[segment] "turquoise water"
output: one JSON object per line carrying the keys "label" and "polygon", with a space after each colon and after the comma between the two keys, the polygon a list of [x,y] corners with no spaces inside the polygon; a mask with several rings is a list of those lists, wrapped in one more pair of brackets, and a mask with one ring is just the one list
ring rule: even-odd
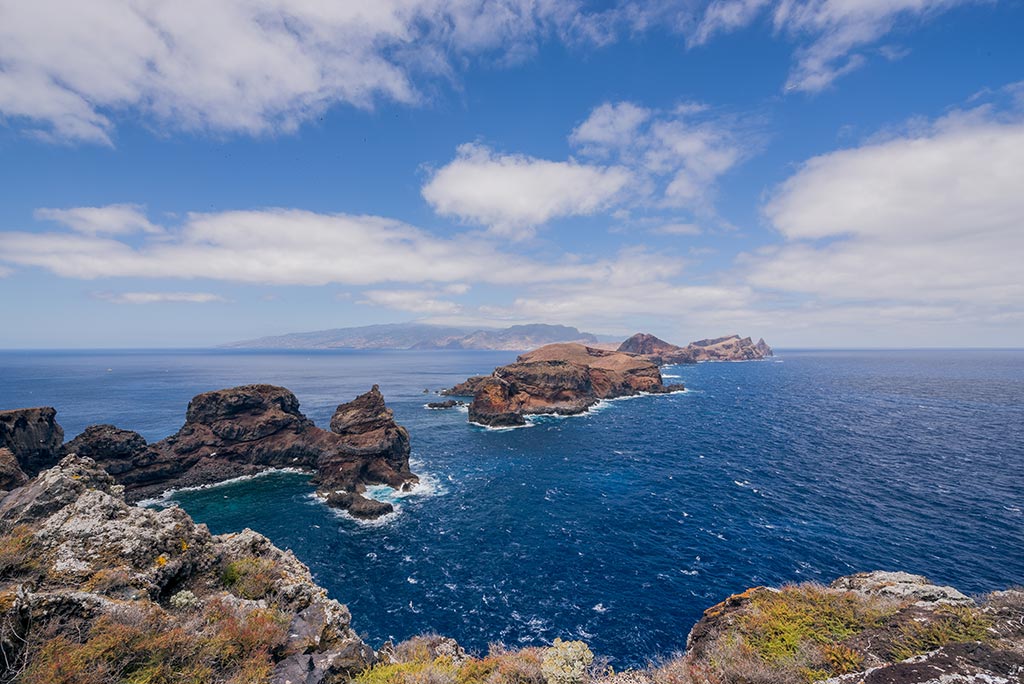
{"label": "turquoise water", "polygon": [[419,493],[397,499],[399,514],[375,525],[360,524],[314,501],[305,475],[275,474],[172,497],[216,533],[250,526],[297,553],[331,594],[351,607],[355,627],[374,643],[432,630],[453,636],[477,650],[492,642],[542,644],[558,636],[582,638],[620,667],[679,650],[703,608],[746,586],[808,580],[827,581],[845,573],[880,568],[914,571],[974,593],[1024,582],[1024,351],[788,351],[772,361],[665,368],[691,389],[684,394],[614,401],[581,418],[540,418],[528,428],[494,432],[467,424],[465,412],[425,410],[424,388],[435,390],[513,359],[513,352],[360,352],[286,353],[182,352],[0,353],[0,408],[53,404],[69,438],[92,422],[111,422],[157,440],[180,427],[188,399],[198,392],[250,382],[278,383],[295,391],[306,414],[325,427],[334,408],[377,383],[412,437],[414,468],[428,483]]}

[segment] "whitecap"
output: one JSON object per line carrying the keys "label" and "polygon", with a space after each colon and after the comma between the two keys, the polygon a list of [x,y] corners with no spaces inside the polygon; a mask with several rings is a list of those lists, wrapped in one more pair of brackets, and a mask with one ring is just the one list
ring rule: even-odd
{"label": "whitecap", "polygon": [[609,610],[601,603],[596,603],[592,608],[592,610],[598,613],[605,613]]}

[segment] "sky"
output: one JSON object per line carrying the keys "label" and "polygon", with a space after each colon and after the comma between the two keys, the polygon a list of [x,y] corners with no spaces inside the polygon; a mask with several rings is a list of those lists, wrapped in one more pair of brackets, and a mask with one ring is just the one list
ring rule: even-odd
{"label": "sky", "polygon": [[476,0],[92,0],[0,0],[0,348],[187,347],[300,331],[411,320],[485,327],[546,321],[615,336],[647,331],[676,343],[733,333],[764,338],[775,347],[1021,347],[1024,343],[1024,6],[1021,0],[747,0],[678,1]]}

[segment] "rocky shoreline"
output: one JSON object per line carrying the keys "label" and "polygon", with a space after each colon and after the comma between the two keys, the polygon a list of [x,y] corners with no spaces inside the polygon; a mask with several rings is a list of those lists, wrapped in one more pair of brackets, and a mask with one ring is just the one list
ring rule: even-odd
{"label": "rocky shoreline", "polygon": [[310,471],[320,496],[330,505],[347,511],[356,517],[373,518],[392,512],[393,505],[363,496],[366,485],[381,484],[407,490],[419,481],[409,468],[410,442],[407,430],[396,423],[377,386],[352,401],[338,406],[331,420],[329,431],[319,428],[300,412],[297,398],[287,389],[270,385],[249,385],[199,394],[189,402],[184,425],[173,435],[150,445],[139,433],[109,425],[92,425],[66,444],[53,407],[0,411],[0,490],[16,487],[38,472],[57,463],[63,455],[72,453],[92,458],[123,486],[129,501],[138,501],[170,489],[210,484],[275,468],[294,468]]}
{"label": "rocky shoreline", "polygon": [[[773,352],[763,339],[757,342],[734,335],[694,342],[685,347],[673,345],[649,334],[636,333],[613,350],[575,343],[550,344],[519,356],[515,363],[496,368],[489,376],[475,376],[440,393],[447,396],[472,397],[469,407],[469,421],[486,427],[513,427],[525,425],[527,415],[575,415],[585,412],[600,401],[645,393],[662,394],[685,390],[682,384],[664,385],[659,368],[664,365],[688,364],[706,361],[736,361],[759,360],[772,356]],[[427,405],[432,408],[442,408],[441,403]]]}
{"label": "rocky shoreline", "polygon": [[636,355],[600,349],[573,343],[548,345],[519,356],[515,363],[496,368],[491,375],[474,377],[441,393],[451,396],[473,396],[468,410],[470,422],[491,427],[525,426],[527,415],[573,415],[583,413],[602,400],[646,393],[656,394],[684,391],[683,385],[664,385],[658,367],[654,362]]}
{"label": "rocky shoreline", "polygon": [[70,455],[0,499],[0,681],[13,684],[69,684],[195,682],[231,682],[237,684],[614,684],[874,684],[1016,684],[1024,678],[1024,590],[1011,589],[976,598],[903,572],[871,572],[842,577],[827,586],[812,584],[751,588],[708,609],[689,633],[685,653],[644,668],[620,672],[599,663],[583,642],[555,642],[551,647],[495,648],[486,657],[467,654],[454,640],[434,635],[373,649],[352,630],[350,612],[314,583],[306,566],[253,530],[215,536],[177,507],[157,511],[127,504],[123,486],[89,457]]}

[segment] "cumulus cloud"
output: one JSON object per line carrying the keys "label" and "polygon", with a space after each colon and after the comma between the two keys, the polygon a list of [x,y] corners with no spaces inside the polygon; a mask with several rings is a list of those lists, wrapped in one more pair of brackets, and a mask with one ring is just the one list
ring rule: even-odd
{"label": "cumulus cloud", "polygon": [[422,190],[423,196],[438,213],[489,227],[494,233],[515,237],[525,237],[531,235],[535,227],[554,218],[592,214],[611,205],[633,179],[630,172],[623,167],[582,164],[572,161],[553,161],[512,154],[498,154],[483,145],[470,143],[459,146],[455,160],[434,172]]}
{"label": "cumulus cloud", "polygon": [[952,306],[963,320],[995,316],[1024,309],[1024,282],[1020,277],[1019,255],[1024,253],[1024,195],[1020,191],[1020,169],[1024,168],[1024,120],[983,109],[957,113],[907,134],[812,158],[778,188],[764,212],[788,242],[745,257],[750,282],[757,287],[813,296],[823,301],[876,300],[904,306],[926,306],[940,315]]}
{"label": "cumulus cloud", "polygon": [[223,297],[215,294],[200,292],[122,292],[118,293],[103,292],[95,294],[97,298],[119,304],[182,303],[200,303],[222,302],[226,301]]}
{"label": "cumulus cloud", "polygon": [[[62,277],[89,279],[113,277],[207,279],[251,283],[317,285],[329,284],[368,285],[383,283],[449,283],[453,295],[466,287],[465,283],[525,283],[589,278],[597,264],[541,262],[497,249],[493,243],[468,235],[442,239],[405,223],[376,216],[334,215],[287,209],[190,213],[179,226],[161,227],[161,234],[143,236],[117,235],[122,212],[101,207],[46,214],[51,220],[64,220],[71,230],[50,232],[0,231],[0,262],[42,268]],[[89,232],[74,231],[82,216],[111,218],[112,226],[89,224]]]}
{"label": "cumulus cloud", "polygon": [[21,120],[42,135],[56,139],[110,144],[117,114],[128,109],[141,111],[148,121],[178,129],[254,133],[290,130],[337,102],[367,108],[380,98],[410,104],[421,97],[413,81],[417,75],[449,75],[452,57],[493,52],[510,56],[529,54],[538,41],[550,34],[588,33],[586,16],[578,17],[576,3],[557,0],[381,0],[352,2],[272,0],[210,3],[199,0],[163,0],[141,3],[124,0],[35,0],[31,2],[4,2],[0,31],[0,115]]}

